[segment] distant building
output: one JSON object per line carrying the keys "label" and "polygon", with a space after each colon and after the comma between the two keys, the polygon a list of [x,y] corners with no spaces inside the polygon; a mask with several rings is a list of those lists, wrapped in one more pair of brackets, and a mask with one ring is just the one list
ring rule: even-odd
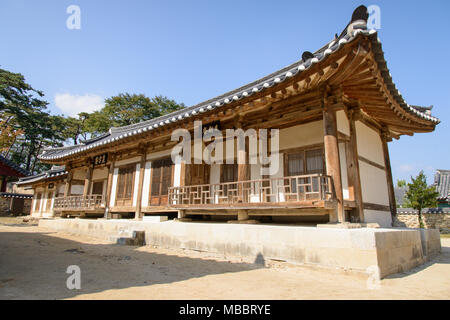
{"label": "distant building", "polygon": [[446,208],[450,207],[450,170],[440,170],[438,169],[435,175],[435,183],[436,189],[439,194],[438,199],[438,207],[441,208]]}
{"label": "distant building", "polygon": [[0,155],[0,192],[5,192],[12,187],[7,188],[8,184],[11,186],[13,182],[18,180],[19,178],[24,177],[30,175],[27,171],[19,167],[19,166],[8,159]]}
{"label": "distant building", "polygon": [[0,155],[0,214],[17,214],[15,215],[29,214],[32,196],[32,190],[24,191],[23,188],[17,188],[14,184],[18,179],[29,175],[27,171],[23,169],[19,166],[8,159]]}

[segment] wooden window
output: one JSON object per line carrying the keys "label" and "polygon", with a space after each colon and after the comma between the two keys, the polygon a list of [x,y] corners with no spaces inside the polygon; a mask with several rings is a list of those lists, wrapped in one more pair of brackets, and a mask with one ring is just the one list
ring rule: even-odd
{"label": "wooden window", "polygon": [[299,150],[285,152],[285,176],[289,176],[325,173],[324,148],[322,147],[318,147],[314,148],[310,148],[298,149]]}
{"label": "wooden window", "polygon": [[306,170],[307,174],[325,173],[324,170],[325,166],[324,159],[324,150],[322,149],[316,149],[312,150],[307,150],[305,156],[306,154]]}
{"label": "wooden window", "polygon": [[53,191],[49,191],[51,192],[48,192],[47,197],[46,208],[46,212],[50,211],[51,209],[51,204],[53,196]]}
{"label": "wooden window", "polygon": [[222,183],[229,182],[234,182],[238,181],[238,164],[236,163],[232,164],[223,164],[221,167],[221,181]]}
{"label": "wooden window", "polygon": [[[286,152],[285,157],[285,176],[291,176],[315,174],[325,174],[325,170],[324,147],[314,147],[312,148],[308,148],[298,149],[290,152]],[[308,191],[309,192],[318,190],[319,183],[318,178],[305,178],[298,181],[301,184],[308,184],[308,187],[300,187],[300,192]],[[292,179],[291,184],[290,191],[294,193],[297,192],[297,183]]]}
{"label": "wooden window", "polygon": [[151,169],[151,177],[150,200],[150,205],[163,205],[167,204],[168,196],[168,190],[173,184],[173,167],[171,158],[167,158],[152,162]]}
{"label": "wooden window", "polygon": [[118,177],[116,199],[116,206],[131,206],[133,197],[134,182],[136,167],[135,163],[127,166],[120,167],[118,171]]}
{"label": "wooden window", "polygon": [[92,191],[92,195],[102,195],[103,193],[103,189],[104,181],[95,181],[94,183],[93,181]]}

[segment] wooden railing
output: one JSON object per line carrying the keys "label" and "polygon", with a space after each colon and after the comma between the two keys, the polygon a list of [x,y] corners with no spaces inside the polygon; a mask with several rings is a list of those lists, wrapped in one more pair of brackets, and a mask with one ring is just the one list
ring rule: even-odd
{"label": "wooden railing", "polygon": [[105,197],[102,195],[89,195],[85,196],[79,195],[81,196],[73,196],[61,197],[55,198],[54,203],[54,209],[59,210],[89,210],[103,208],[105,207]]}
{"label": "wooden railing", "polygon": [[303,175],[286,177],[222,183],[173,187],[169,187],[169,206],[176,207],[184,207],[209,206],[214,207],[226,205],[234,205],[238,206],[249,205],[253,206],[264,205],[290,203],[302,203],[318,200],[331,200],[333,197],[331,186],[331,177],[323,174],[312,174],[310,175]]}

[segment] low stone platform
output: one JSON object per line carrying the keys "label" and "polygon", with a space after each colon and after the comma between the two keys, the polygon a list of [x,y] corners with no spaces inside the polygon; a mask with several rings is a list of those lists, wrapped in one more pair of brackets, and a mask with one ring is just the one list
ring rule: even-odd
{"label": "low stone platform", "polygon": [[149,222],[130,220],[115,220],[55,219],[53,220],[40,220],[39,226],[59,231],[99,238],[110,241],[115,238],[137,231],[145,231],[145,244],[168,248],[180,248],[217,253],[225,255],[250,257],[256,261],[271,259],[287,261],[291,263],[321,266],[371,274],[372,276],[382,278],[388,275],[408,270],[421,264],[431,257],[437,255],[441,250],[439,230],[401,229],[396,228],[388,229],[363,228],[351,229],[327,228],[257,224],[259,225],[240,224],[179,222],[172,221],[162,222]]}

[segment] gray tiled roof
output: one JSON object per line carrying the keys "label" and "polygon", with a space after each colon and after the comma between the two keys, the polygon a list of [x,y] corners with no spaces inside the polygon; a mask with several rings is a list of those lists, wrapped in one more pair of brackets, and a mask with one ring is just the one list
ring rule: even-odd
{"label": "gray tiled roof", "polygon": [[31,199],[33,196],[34,195],[28,194],[13,193],[5,192],[0,192],[0,197],[7,198]]}
{"label": "gray tiled roof", "polygon": [[427,120],[432,124],[439,124],[439,119],[433,117],[429,114],[429,110],[424,110],[406,103],[400,93],[396,88],[389,73],[379,39],[375,30],[366,30],[365,23],[362,28],[356,28],[349,34],[344,30],[340,37],[334,39],[313,54],[313,56],[305,61],[300,60],[284,68],[253,82],[214,98],[198,104],[172,113],[158,118],[122,127],[115,128],[111,128],[109,132],[90,140],[85,141],[80,145],[57,148],[47,149],[38,157],[43,160],[58,160],[79,153],[103,146],[116,141],[127,137],[141,134],[169,124],[178,122],[184,119],[192,117],[210,110],[215,109],[250,96],[255,93],[263,91],[294,76],[308,69],[308,68],[338,51],[357,38],[363,35],[368,36],[371,41],[375,56],[377,62],[382,76],[390,92],[398,104],[406,111],[416,117]]}
{"label": "gray tiled roof", "polygon": [[[450,214],[450,208],[425,208],[421,210],[423,214],[429,213],[427,214],[440,214],[444,213],[446,214]],[[418,214],[418,210],[411,208],[397,208],[397,214]]]}
{"label": "gray tiled roof", "polygon": [[0,155],[0,162],[1,162],[10,167],[16,171],[26,176],[28,176],[30,173],[26,170],[22,168],[13,162],[3,156]]}
{"label": "gray tiled roof", "polygon": [[438,169],[435,175],[435,181],[436,189],[439,194],[438,199],[444,200],[449,199],[450,195],[450,170],[440,170]]}
{"label": "gray tiled roof", "polygon": [[52,178],[60,176],[62,177],[68,173],[65,169],[64,167],[59,167],[57,168],[52,168],[52,169],[33,176],[23,177],[25,178],[20,178],[18,182],[15,184],[20,185],[24,185],[34,183],[50,178]]}

